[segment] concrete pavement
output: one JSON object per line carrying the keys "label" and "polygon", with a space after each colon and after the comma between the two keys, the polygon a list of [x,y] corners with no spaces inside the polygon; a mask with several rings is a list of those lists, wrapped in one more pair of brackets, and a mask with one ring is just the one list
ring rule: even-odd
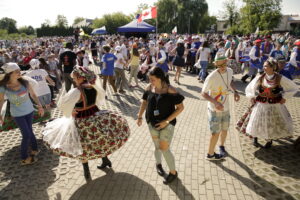
{"label": "concrete pavement", "polygon": [[[42,151],[38,156],[38,162],[31,166],[19,166],[19,156],[20,134],[18,130],[14,130],[0,133],[0,199],[36,199],[40,200],[53,199],[76,199],[80,200],[91,199],[142,199],[160,199],[164,200],[171,199],[239,199],[300,199],[300,158],[299,153],[293,150],[292,142],[296,137],[289,140],[274,141],[274,147],[268,150],[255,148],[251,144],[251,140],[243,135],[238,134],[234,128],[235,123],[241,115],[248,104],[248,100],[244,97],[236,104],[231,97],[231,125],[226,144],[229,155],[224,161],[211,162],[204,159],[206,154],[210,135],[207,120],[207,103],[200,95],[202,85],[197,80],[195,76],[184,72],[179,85],[171,82],[186,98],[184,102],[185,109],[178,119],[171,148],[174,155],[179,176],[179,180],[167,186],[162,183],[163,179],[157,175],[155,168],[154,147],[145,120],[141,127],[136,126],[135,121],[143,91],[141,88],[136,88],[118,96],[111,96],[111,89],[108,85],[108,99],[103,108],[121,112],[128,120],[131,130],[130,140],[120,149],[109,157],[113,164],[113,168],[103,171],[96,169],[99,160],[89,162],[93,181],[87,184],[84,179],[82,166],[78,161],[55,155],[44,146],[41,140],[42,125],[34,124],[34,130],[39,140],[39,144]],[[286,103],[293,117],[296,135],[300,135],[300,104],[299,94]],[[246,85],[238,81],[238,89],[243,92]],[[55,108],[52,113],[54,117],[58,117],[62,114]],[[170,72],[170,79],[173,80],[174,72]],[[145,88],[146,84],[144,82],[141,87]],[[163,166],[168,169],[164,161]],[[96,67],[91,67],[97,71]]]}

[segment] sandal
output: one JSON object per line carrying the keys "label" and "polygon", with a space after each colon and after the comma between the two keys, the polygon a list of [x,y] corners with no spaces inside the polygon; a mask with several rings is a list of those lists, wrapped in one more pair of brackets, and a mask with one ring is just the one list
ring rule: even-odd
{"label": "sandal", "polygon": [[33,157],[35,156],[30,156],[30,158],[31,158],[29,162],[25,160],[22,160],[21,163],[22,166],[29,165],[33,164],[33,163],[37,162],[37,158]]}

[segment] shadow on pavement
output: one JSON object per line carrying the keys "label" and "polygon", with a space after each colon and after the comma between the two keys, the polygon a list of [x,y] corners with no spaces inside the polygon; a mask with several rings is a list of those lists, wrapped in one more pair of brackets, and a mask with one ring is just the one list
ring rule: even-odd
{"label": "shadow on pavement", "polygon": [[177,199],[183,200],[187,199],[191,200],[195,200],[195,199],[192,194],[188,191],[182,183],[182,182],[178,177],[178,179],[169,185],[169,186],[177,196],[179,198]]}
{"label": "shadow on pavement", "polygon": [[273,184],[258,176],[246,165],[234,157],[230,155],[227,156],[230,158],[243,169],[249,174],[250,178],[247,178],[230,169],[229,169],[222,164],[222,162],[212,162],[230,175],[232,176],[239,181],[240,181],[247,187],[251,190],[252,190],[257,194],[263,198],[267,200],[282,199],[294,199],[292,196],[281,189],[277,187]]}
{"label": "shadow on pavement", "polygon": [[238,79],[235,79],[234,83],[234,87],[238,90],[240,95],[245,95],[245,90],[247,86],[249,83],[250,82],[244,83]]}
{"label": "shadow on pavement", "polygon": [[296,97],[300,97],[300,91],[296,91],[298,92],[293,96]]}
{"label": "shadow on pavement", "polygon": [[202,89],[200,85],[200,82],[199,84],[195,86],[184,84],[180,84],[185,87],[189,90],[194,91],[198,93],[201,93]]}
{"label": "shadow on pavement", "polygon": [[[118,95],[117,97],[117,101],[111,99],[107,100],[114,105],[113,106],[117,107],[123,115],[130,117],[134,119],[136,118],[139,110],[139,105],[140,107],[141,102],[135,98],[131,96],[127,96],[127,95],[123,97],[127,100],[125,101],[123,101]],[[131,102],[131,105],[127,103],[127,101]]]}
{"label": "shadow on pavement", "polygon": [[185,91],[180,88],[176,88],[177,92],[178,92],[185,97],[196,99],[201,99],[199,98],[201,94],[199,92],[199,97],[193,95]]}
{"label": "shadow on pavement", "polygon": [[292,144],[283,140],[278,140],[278,142],[282,144],[280,145],[273,146],[269,149],[261,149],[257,150],[254,154],[256,158],[266,163],[273,165],[272,171],[273,170],[274,171],[281,176],[287,177],[291,177],[296,179],[300,179],[300,153],[295,150],[294,144]]}
{"label": "shadow on pavement", "polygon": [[56,174],[51,170],[59,165],[59,157],[46,149],[42,144],[41,140],[38,140],[39,147],[41,150],[40,154],[37,156],[38,160],[37,162],[31,165],[23,166],[20,165],[20,146],[16,146],[3,153],[3,154],[0,158],[0,172],[1,176],[0,181],[0,194],[1,200],[8,199],[49,199],[47,189],[56,179]]}
{"label": "shadow on pavement", "polygon": [[79,188],[70,198],[72,200],[78,200],[87,199],[94,200],[103,199],[107,200],[108,199],[114,200],[129,199],[127,200],[136,199],[160,199],[154,187],[144,181],[133,175],[126,173],[107,173],[106,175],[99,178],[93,180]]}

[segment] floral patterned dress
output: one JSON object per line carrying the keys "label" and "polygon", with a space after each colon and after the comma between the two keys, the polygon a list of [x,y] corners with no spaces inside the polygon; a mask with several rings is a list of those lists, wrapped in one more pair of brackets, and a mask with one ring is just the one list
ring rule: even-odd
{"label": "floral patterned dress", "polygon": [[[117,150],[127,141],[130,134],[130,130],[126,119],[119,114],[106,110],[100,111],[95,104],[97,90],[90,88],[85,88],[80,91],[80,100],[75,105],[74,109],[77,113],[74,120],[75,127],[79,136],[78,140],[82,149],[75,154],[69,152],[76,152],[73,150],[69,151],[67,150],[76,146],[65,141],[70,140],[75,136],[70,135],[68,139],[57,139],[61,137],[58,133],[61,125],[63,126],[63,118],[57,119],[47,125],[44,131],[44,143],[56,153],[60,155],[81,160],[90,160],[105,157]],[[72,140],[76,142],[76,139]]]}
{"label": "floral patterned dress", "polygon": [[283,98],[288,98],[293,96],[297,91],[297,85],[293,82],[285,77],[276,73],[269,79],[266,74],[261,75],[256,77],[246,88],[246,96],[251,98],[255,97],[256,102],[252,109],[249,117],[249,121],[247,125],[247,117],[245,118],[246,126],[246,133],[254,137],[258,137],[264,139],[278,139],[286,137],[292,136],[293,132],[293,124],[291,116],[285,105],[280,103]]}

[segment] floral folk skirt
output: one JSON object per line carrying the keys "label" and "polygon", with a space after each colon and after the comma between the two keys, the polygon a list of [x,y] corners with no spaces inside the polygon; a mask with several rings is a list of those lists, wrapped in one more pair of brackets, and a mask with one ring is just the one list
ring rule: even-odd
{"label": "floral folk skirt", "polygon": [[[109,155],[118,149],[127,141],[130,134],[130,130],[126,119],[120,115],[116,113],[109,111],[106,112],[100,111],[89,117],[85,118],[75,118],[75,125],[77,128],[82,149],[83,154],[76,156],[72,155],[65,152],[60,148],[52,149],[53,152],[60,155],[81,160],[90,160],[104,157]],[[45,142],[48,147],[51,148],[49,143]]]}
{"label": "floral folk skirt", "polygon": [[229,65],[227,66],[233,70],[233,74],[240,74],[242,71],[241,67],[239,65],[235,59],[229,59],[227,64]]}
{"label": "floral folk skirt", "polygon": [[284,138],[292,136],[293,132],[293,124],[291,116],[287,109],[285,105],[280,103],[274,104],[263,103],[257,102],[253,108],[250,116],[248,124],[246,128],[246,133],[252,136],[252,137],[256,137],[264,139],[277,139]]}

